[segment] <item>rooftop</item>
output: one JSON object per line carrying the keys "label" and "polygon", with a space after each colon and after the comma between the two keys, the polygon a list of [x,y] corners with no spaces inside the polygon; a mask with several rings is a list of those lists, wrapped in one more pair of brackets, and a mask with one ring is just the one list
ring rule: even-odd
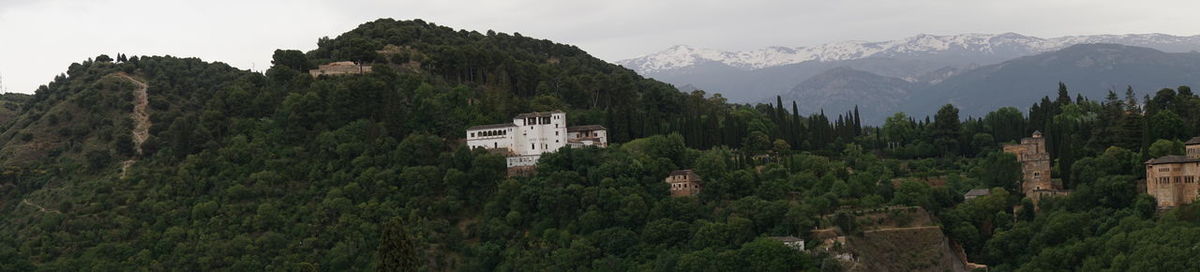
{"label": "rooftop", "polygon": [[600,125],[585,125],[581,126],[575,126],[569,127],[567,128],[568,132],[587,131],[602,130],[606,130],[606,128]]}
{"label": "rooftop", "polygon": [[674,176],[681,175],[694,174],[694,171],[690,169],[686,169],[688,170],[677,170],[671,171],[669,175]]}
{"label": "rooftop", "polygon": [[966,197],[974,197],[990,195],[990,190],[988,189],[974,189],[970,190],[963,195]]}
{"label": "rooftop", "polygon": [[801,242],[805,240],[792,236],[771,236],[773,237],[768,237],[766,238],[786,243],[789,242]]}
{"label": "rooftop", "polygon": [[1164,156],[1147,161],[1146,164],[1154,165],[1155,164],[1181,163],[1192,162],[1200,162],[1200,159],[1196,159],[1185,156],[1179,155],[1167,155],[1169,156]]}
{"label": "rooftop", "polygon": [[556,111],[542,112],[538,112],[524,113],[520,114],[513,118],[521,118],[540,117],[544,117],[549,116],[556,113],[563,113],[565,112],[558,110],[554,110]]}
{"label": "rooftop", "polygon": [[481,125],[469,127],[467,131],[474,130],[495,129],[500,128],[515,127],[516,125],[511,123],[507,123],[505,124],[499,124]]}
{"label": "rooftop", "polygon": [[1186,142],[1185,141],[1185,145],[1191,145],[1200,144],[1200,137],[1194,137],[1192,138]]}
{"label": "rooftop", "polygon": [[349,61],[342,61],[338,62],[334,62],[326,64],[318,65],[321,67],[343,66],[357,66],[357,64],[353,62]]}

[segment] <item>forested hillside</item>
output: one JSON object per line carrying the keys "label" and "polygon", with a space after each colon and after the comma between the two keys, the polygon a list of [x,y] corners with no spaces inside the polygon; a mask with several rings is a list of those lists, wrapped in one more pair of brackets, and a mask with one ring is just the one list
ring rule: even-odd
{"label": "forested hillside", "polygon": [[[272,68],[261,74],[187,58],[102,56],[76,64],[28,99],[12,99],[15,113],[0,136],[3,171],[0,176],[0,271],[152,270],[329,271],[392,269],[491,271],[754,271],[841,270],[837,260],[819,251],[798,252],[766,236],[809,237],[814,228],[835,228],[854,236],[856,221],[846,210],[892,206],[919,206],[933,214],[937,225],[975,262],[993,265],[996,270],[1179,270],[1196,266],[1200,209],[1186,207],[1156,215],[1153,199],[1135,191],[1144,158],[1182,152],[1180,141],[1198,133],[1200,99],[1187,88],[1166,89],[1147,99],[1110,97],[1102,101],[1073,98],[1063,85],[1056,99],[1045,98],[1027,115],[1014,108],[1002,108],[980,119],[961,119],[953,106],[942,107],[934,117],[921,119],[896,114],[882,127],[862,127],[857,110],[835,116],[799,114],[795,104],[738,105],[700,91],[686,93],[592,57],[575,47],[511,34],[457,30],[424,22],[380,19],[333,38],[321,38],[313,51],[277,50]],[[612,135],[610,148],[563,149],[542,157],[536,175],[507,178],[503,156],[465,148],[461,141],[466,126],[504,122],[519,112],[565,110],[571,124],[603,124]],[[1019,167],[1013,156],[997,152],[1000,144],[1016,140],[1036,130],[1046,131],[1058,176],[1075,192],[1067,198],[1043,201],[1038,214],[1016,189]],[[677,169],[695,169],[706,185],[698,197],[670,198],[664,177]],[[149,85],[150,138],[139,146],[130,139],[138,81]],[[332,61],[353,61],[373,65],[371,74],[311,77],[307,70]],[[993,195],[963,202],[962,193],[973,188],[993,188]]]}

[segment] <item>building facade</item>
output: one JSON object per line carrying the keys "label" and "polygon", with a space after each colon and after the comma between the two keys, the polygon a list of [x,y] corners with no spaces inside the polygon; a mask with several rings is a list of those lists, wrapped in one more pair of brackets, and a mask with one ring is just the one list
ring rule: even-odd
{"label": "building facade", "polygon": [[703,186],[701,178],[690,169],[688,170],[680,170],[672,171],[664,181],[670,185],[670,193],[672,197],[693,196],[697,194],[701,191]]}
{"label": "building facade", "polygon": [[1146,192],[1155,198],[1159,209],[1164,209],[1192,203],[1200,196],[1200,186],[1197,182],[1197,178],[1200,174],[1200,137],[1195,137],[1186,142],[1186,155],[1182,156],[1176,155],[1170,155],[1152,159],[1146,162],[1146,177],[1145,184]]}
{"label": "building facade", "polygon": [[1068,194],[1069,192],[1064,190],[1060,184],[1056,184],[1051,176],[1051,163],[1050,156],[1046,149],[1045,139],[1041,132],[1036,131],[1029,137],[1024,138],[1017,144],[1005,144],[1002,151],[1016,155],[1017,159],[1022,165],[1021,191],[1025,196],[1030,198],[1036,203],[1042,197]]}
{"label": "building facade", "polygon": [[315,78],[324,75],[332,76],[339,75],[362,74],[369,73],[373,70],[370,65],[363,65],[348,61],[343,61],[341,62],[335,62],[327,64],[319,65],[317,69],[309,70],[310,75]]}
{"label": "building facade", "polygon": [[799,251],[805,251],[805,241],[797,237],[791,236],[774,236],[766,238],[780,242],[792,249]]}
{"label": "building facade", "polygon": [[[503,153],[508,157],[508,167],[534,166],[542,154],[555,151],[565,146],[578,147],[591,146],[606,147],[607,143],[606,129],[598,125],[593,125],[574,127],[566,127],[566,114],[561,111],[521,113],[512,119],[512,123],[475,126],[466,130],[467,145],[471,148],[483,148]],[[573,135],[570,131],[577,131]]]}

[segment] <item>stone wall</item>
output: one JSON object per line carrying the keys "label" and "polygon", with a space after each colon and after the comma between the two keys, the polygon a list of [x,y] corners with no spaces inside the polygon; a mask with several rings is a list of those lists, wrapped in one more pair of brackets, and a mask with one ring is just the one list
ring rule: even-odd
{"label": "stone wall", "polygon": [[1200,174],[1200,162],[1180,162],[1178,163],[1171,163],[1153,164],[1147,165],[1146,191],[1157,200],[1158,208],[1168,208],[1191,203],[1196,200],[1200,193],[1200,183],[1197,179]]}
{"label": "stone wall", "polygon": [[1039,136],[1041,135],[1036,133],[1033,137],[1022,139],[1020,144],[1010,144],[1003,147],[1004,152],[1014,154],[1022,165],[1022,181],[1021,188],[1023,193],[1028,196],[1035,195],[1034,191],[1053,190],[1058,190],[1051,180],[1051,165],[1049,155],[1045,148],[1045,139]]}

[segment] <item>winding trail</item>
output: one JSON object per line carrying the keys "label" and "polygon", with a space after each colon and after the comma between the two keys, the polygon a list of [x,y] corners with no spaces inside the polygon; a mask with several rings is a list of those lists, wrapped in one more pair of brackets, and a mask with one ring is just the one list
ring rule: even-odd
{"label": "winding trail", "polygon": [[62,214],[62,212],[57,210],[45,208],[32,202],[27,199],[23,199],[21,203],[25,205],[26,205],[37,208],[40,212],[45,213],[55,213]]}
{"label": "winding trail", "polygon": [[895,231],[914,230],[933,229],[937,229],[940,231],[941,226],[921,226],[911,227],[889,228],[883,228],[863,231],[863,233],[870,233],[888,231]]}
{"label": "winding trail", "polygon": [[[134,91],[135,95],[135,102],[133,111],[131,115],[135,125],[131,132],[135,150],[139,158],[143,153],[142,144],[149,138],[149,129],[151,125],[149,114],[147,110],[148,102],[148,92],[147,94],[148,85],[144,82],[134,78],[123,72],[114,75],[132,81],[138,88]],[[126,176],[128,168],[135,164],[138,159],[131,159],[121,162],[121,173],[122,177]]]}

